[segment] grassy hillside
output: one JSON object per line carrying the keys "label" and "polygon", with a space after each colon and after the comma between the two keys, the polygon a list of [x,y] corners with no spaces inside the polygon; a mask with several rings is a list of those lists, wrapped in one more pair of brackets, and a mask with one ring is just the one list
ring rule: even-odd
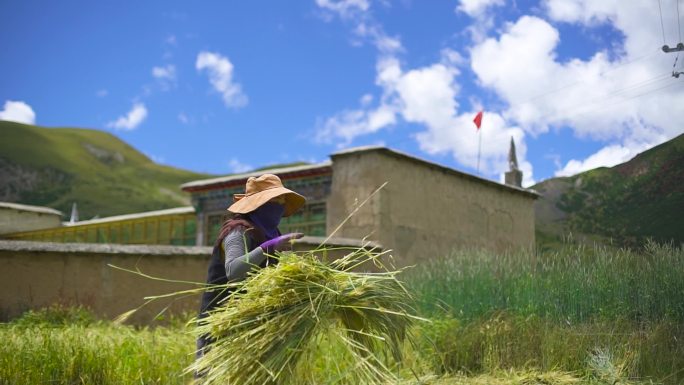
{"label": "grassy hillside", "polygon": [[684,134],[640,154],[628,162],[609,168],[599,168],[569,177],[548,179],[532,187],[544,195],[535,205],[538,234],[542,240],[548,240],[560,234],[571,232],[592,238],[609,238],[621,245],[635,245],[647,237],[662,241],[684,242],[684,147]]}
{"label": "grassy hillside", "polygon": [[5,201],[53,207],[69,215],[72,202],[77,202],[81,219],[89,219],[96,215],[105,216],[175,207],[189,204],[188,198],[178,187],[180,183],[212,176],[156,164],[144,155],[112,134],[98,130],[69,128],[46,128],[4,121],[0,121],[0,201]]}

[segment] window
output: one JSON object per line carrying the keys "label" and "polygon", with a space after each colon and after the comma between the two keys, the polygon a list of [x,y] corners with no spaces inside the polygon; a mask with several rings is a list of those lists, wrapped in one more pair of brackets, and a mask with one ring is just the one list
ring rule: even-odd
{"label": "window", "polygon": [[221,226],[225,220],[229,219],[229,214],[225,213],[209,215],[207,221],[207,229],[205,239],[205,245],[212,245],[218,236]]}
{"label": "window", "polygon": [[184,245],[195,245],[196,241],[196,220],[194,215],[186,217],[184,224]]}

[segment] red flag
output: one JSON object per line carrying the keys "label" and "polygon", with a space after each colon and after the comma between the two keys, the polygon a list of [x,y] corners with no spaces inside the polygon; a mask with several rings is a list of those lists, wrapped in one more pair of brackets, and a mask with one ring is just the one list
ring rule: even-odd
{"label": "red flag", "polygon": [[481,125],[482,118],[483,114],[483,111],[479,111],[481,112],[478,112],[473,121],[475,124],[478,130],[480,129]]}

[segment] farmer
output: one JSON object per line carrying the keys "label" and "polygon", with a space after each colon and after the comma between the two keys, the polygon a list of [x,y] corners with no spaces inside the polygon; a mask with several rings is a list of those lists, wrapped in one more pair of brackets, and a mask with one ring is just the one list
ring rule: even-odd
{"label": "farmer", "polygon": [[[276,251],[282,251],[291,244],[291,240],[301,238],[304,234],[298,233],[281,234],[277,227],[282,217],[290,216],[305,204],[304,197],[284,187],[279,177],[272,174],[265,174],[258,177],[250,177],[246,183],[245,194],[235,194],[233,203],[227,210],[233,214],[232,218],[223,223],[216,240],[208,269],[207,284],[218,285],[244,280],[251,269],[255,267],[263,268],[278,261],[268,257]],[[199,319],[204,318],[230,294],[227,290],[206,290],[202,297]],[[202,356],[212,341],[209,336],[201,336],[197,342],[197,358]]]}

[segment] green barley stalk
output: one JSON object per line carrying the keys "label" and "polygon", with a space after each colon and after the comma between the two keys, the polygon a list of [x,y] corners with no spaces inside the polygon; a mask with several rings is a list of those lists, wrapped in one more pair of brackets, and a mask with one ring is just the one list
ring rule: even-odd
{"label": "green barley stalk", "polygon": [[277,266],[256,271],[240,284],[229,298],[207,317],[196,321],[196,336],[209,335],[215,339],[208,352],[189,367],[187,371],[204,373],[202,384],[299,384],[309,368],[309,358],[322,336],[336,338],[346,350],[353,362],[340,365],[348,368],[340,380],[352,383],[376,384],[397,381],[392,366],[401,362],[402,346],[414,321],[421,318],[413,316],[412,298],[395,276],[401,271],[386,271],[378,273],[362,273],[350,269],[368,263],[380,264],[380,254],[361,248],[329,264],[322,263],[312,252],[280,254]]}

